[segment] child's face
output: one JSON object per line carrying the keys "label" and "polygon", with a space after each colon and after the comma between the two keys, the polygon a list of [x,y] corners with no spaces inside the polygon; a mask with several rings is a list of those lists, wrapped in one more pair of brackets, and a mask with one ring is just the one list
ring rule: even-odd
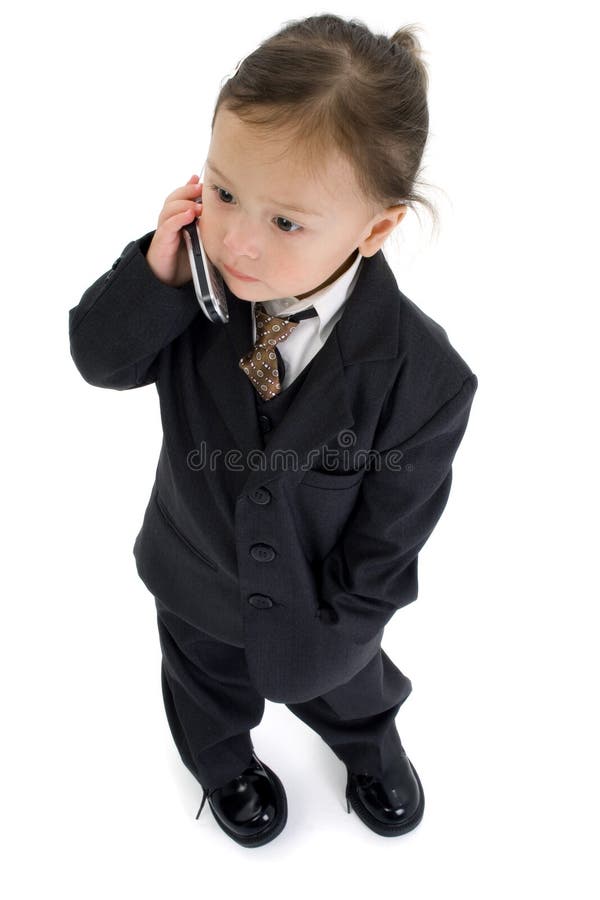
{"label": "child's face", "polygon": [[[357,247],[363,256],[372,256],[407,211],[404,205],[376,211],[361,199],[351,167],[342,157],[333,154],[323,162],[322,174],[317,182],[306,175],[295,155],[284,153],[286,145],[284,138],[259,139],[237,116],[221,107],[216,118],[203,175],[201,233],[206,252],[236,297],[250,301],[269,300],[287,296],[307,297],[338,277],[352,264]],[[227,270],[225,265],[257,281],[241,280]],[[295,211],[295,206],[304,208],[306,212]]]}

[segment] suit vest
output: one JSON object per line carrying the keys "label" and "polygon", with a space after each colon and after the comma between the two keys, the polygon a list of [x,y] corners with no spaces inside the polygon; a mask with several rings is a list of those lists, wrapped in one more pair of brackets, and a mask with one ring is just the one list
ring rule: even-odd
{"label": "suit vest", "polygon": [[283,389],[274,397],[268,400],[260,397],[257,391],[253,388],[257,418],[260,432],[263,440],[263,445],[261,449],[265,449],[274,431],[282,420],[297,393],[301,388],[315,358],[316,354],[290,385]]}

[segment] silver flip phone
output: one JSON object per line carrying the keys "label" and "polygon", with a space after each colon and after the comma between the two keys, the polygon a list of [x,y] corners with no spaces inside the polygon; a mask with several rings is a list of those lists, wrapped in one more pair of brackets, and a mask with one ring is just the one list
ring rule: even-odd
{"label": "silver flip phone", "polygon": [[[227,301],[223,279],[218,270],[206,255],[201,237],[198,217],[193,222],[181,228],[187,249],[195,292],[199,303],[204,313],[211,322],[229,322],[229,316]],[[203,199],[199,198],[195,201],[201,205]]]}

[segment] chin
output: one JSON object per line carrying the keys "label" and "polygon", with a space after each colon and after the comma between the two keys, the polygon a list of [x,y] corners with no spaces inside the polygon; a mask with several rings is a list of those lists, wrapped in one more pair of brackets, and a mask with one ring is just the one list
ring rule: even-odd
{"label": "chin", "polygon": [[238,299],[245,302],[252,303],[260,302],[266,298],[260,297],[252,297],[245,295],[245,288],[237,285],[231,286],[228,281],[227,284],[230,290],[236,297]]}
{"label": "chin", "polygon": [[228,278],[226,273],[223,277],[228,287],[233,294],[240,299],[249,300],[255,299],[250,296],[252,285],[244,285],[243,283],[232,278]]}
{"label": "chin", "polygon": [[259,283],[253,284],[240,281],[229,275],[226,270],[222,270],[221,274],[229,289],[238,299],[248,302],[258,302],[269,298],[261,297],[256,297],[250,296],[253,290],[259,287]]}

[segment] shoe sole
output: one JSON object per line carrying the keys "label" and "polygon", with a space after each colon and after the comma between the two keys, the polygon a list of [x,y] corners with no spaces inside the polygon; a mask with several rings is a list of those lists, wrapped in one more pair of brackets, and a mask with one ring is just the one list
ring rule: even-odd
{"label": "shoe sole", "polygon": [[346,797],[359,818],[372,830],[378,834],[384,836],[392,837],[404,834],[414,829],[421,821],[424,811],[424,793],[420,779],[415,769],[409,759],[409,764],[418,784],[420,792],[420,802],[414,814],[407,820],[397,825],[386,825],[378,819],[364,806],[357,793],[352,787],[349,772],[346,789]]}
{"label": "shoe sole", "polygon": [[230,829],[218,816],[209,801],[209,805],[214,818],[221,829],[232,839],[239,844],[246,847],[254,847],[261,846],[271,841],[280,834],[287,822],[287,799],[284,787],[277,774],[261,761],[262,765],[271,778],[275,788],[275,805],[279,810],[272,822],[263,829],[252,835],[243,836]]}

